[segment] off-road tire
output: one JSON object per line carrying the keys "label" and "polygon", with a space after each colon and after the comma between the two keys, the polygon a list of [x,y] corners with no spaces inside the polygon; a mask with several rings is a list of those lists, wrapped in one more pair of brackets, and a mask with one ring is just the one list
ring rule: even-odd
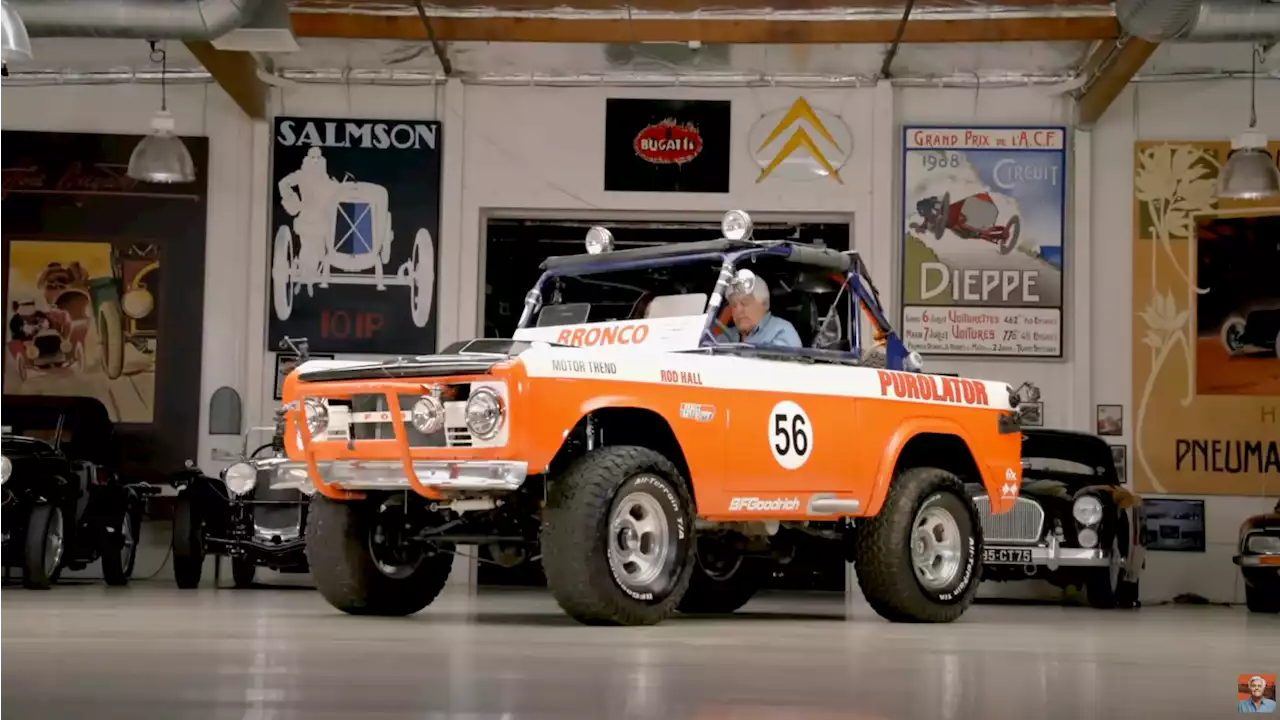
{"label": "off-road tire", "polygon": [[707,572],[703,567],[700,559],[695,561],[688,588],[678,606],[680,613],[701,614],[711,614],[732,613],[744,606],[759,591],[768,576],[773,563],[765,558],[753,557],[743,557],[735,570],[725,577],[718,577]]}
{"label": "off-road tire", "polygon": [[175,506],[172,528],[172,551],[174,578],[179,589],[194,589],[199,586],[206,554],[204,548],[202,523],[190,490],[179,494]]}
{"label": "off-road tire", "polygon": [[1245,590],[1246,598],[1246,605],[1249,611],[1257,613],[1273,614],[1280,613],[1280,593],[1274,592],[1267,594],[1264,589],[1253,584],[1246,582]]}
{"label": "off-road tire", "polygon": [[27,523],[24,541],[23,586],[29,589],[48,589],[54,584],[61,569],[61,563],[50,572],[45,567],[45,549],[50,539],[50,528],[55,512],[62,516],[64,558],[66,543],[67,521],[61,508],[49,503],[41,503],[32,507]]}
{"label": "off-road tire", "polygon": [[[976,508],[966,494],[959,478],[952,473],[938,468],[916,467],[901,472],[893,478],[886,498],[878,515],[861,520],[854,541],[854,555],[858,582],[867,601],[878,614],[891,622],[950,622],[958,619],[973,602],[981,577],[982,532]],[[940,503],[956,521],[962,539],[968,537],[968,543],[962,543],[960,567],[953,582],[937,591],[925,589],[916,577],[911,558],[911,538],[917,514],[925,505]]]}
{"label": "off-road tire", "polygon": [[[687,488],[675,465],[656,451],[636,446],[611,446],[594,450],[580,458],[550,483],[541,531],[542,560],[549,589],[562,609],[572,617],[586,625],[654,625],[674,613],[687,589],[695,562],[694,506]],[[666,577],[668,588],[649,599],[634,597],[615,579],[609,558],[609,525],[615,501],[632,492],[647,492],[656,498],[667,516],[673,560],[671,576]],[[660,487],[650,483],[637,490],[636,480],[660,479]]]}
{"label": "off-road tire", "polygon": [[241,557],[232,557],[231,562],[234,588],[249,588],[253,586],[256,574],[257,568],[256,564],[250,559]]}
{"label": "off-road tire", "polygon": [[440,552],[424,557],[412,573],[402,578],[392,578],[380,571],[372,555],[368,541],[379,505],[373,500],[339,502],[318,494],[313,496],[307,516],[306,537],[306,554],[312,578],[320,592],[333,607],[352,615],[405,616],[418,612],[433,602],[442,590],[452,569],[453,554]]}
{"label": "off-road tire", "polygon": [[104,581],[110,586],[126,586],[129,582],[138,547],[137,540],[138,526],[131,511],[126,509],[122,514],[122,519],[126,518],[132,525],[131,530],[133,537],[134,544],[129,557],[126,561],[121,555],[121,547],[116,543],[123,543],[123,529],[118,529],[106,542],[100,558]]}

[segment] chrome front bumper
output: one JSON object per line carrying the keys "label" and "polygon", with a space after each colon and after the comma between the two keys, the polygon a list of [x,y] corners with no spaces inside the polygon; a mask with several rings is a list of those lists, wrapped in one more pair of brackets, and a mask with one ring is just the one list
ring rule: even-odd
{"label": "chrome front bumper", "polygon": [[[462,491],[514,491],[522,485],[527,476],[528,463],[507,461],[463,461],[417,460],[412,466],[421,484],[443,490]],[[412,490],[400,461],[326,461],[316,463],[324,484],[355,490]],[[307,490],[313,486],[304,461],[285,461],[274,465],[275,474],[270,484],[272,488]]]}
{"label": "chrome front bumper", "polygon": [[[1024,551],[1030,550],[1031,556],[1030,565],[1044,566],[1051,570],[1055,570],[1060,567],[1106,567],[1110,565],[1110,552],[1099,548],[1090,549],[1061,547],[1058,543],[1056,536],[1051,534],[1046,545],[1025,546],[997,544],[984,544],[984,551],[991,550]],[[1003,565],[1016,563],[996,563]]]}

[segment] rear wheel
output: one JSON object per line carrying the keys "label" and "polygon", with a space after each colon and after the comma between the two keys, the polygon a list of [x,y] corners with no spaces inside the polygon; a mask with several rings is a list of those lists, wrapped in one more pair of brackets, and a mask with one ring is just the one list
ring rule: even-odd
{"label": "rear wheel", "polygon": [[643,447],[613,446],[597,449],[578,459],[549,486],[541,533],[544,566],[548,587],[563,610],[581,623],[592,625],[653,625],[672,615],[688,587],[694,566],[693,503],[676,467],[661,454]]}
{"label": "rear wheel", "polygon": [[966,496],[961,482],[954,474],[938,468],[918,467],[903,471],[893,479],[880,514],[861,521],[853,544],[858,582],[868,602],[879,615],[893,622],[950,622],[960,617],[972,602],[980,581],[981,529],[975,506]]}
{"label": "rear wheel", "polygon": [[741,608],[757,593],[767,577],[771,563],[764,558],[748,557],[719,539],[711,537],[700,537],[697,542],[696,560],[688,588],[677,608],[684,613],[731,613]]}
{"label": "rear wheel", "polygon": [[24,549],[23,583],[25,587],[32,589],[49,589],[54,582],[61,567],[65,546],[65,522],[62,510],[53,504],[43,503],[33,507],[28,518]]}
{"label": "rear wheel", "polygon": [[320,592],[331,605],[349,614],[364,615],[403,616],[415,613],[431,603],[443,589],[452,567],[451,547],[433,548],[424,543],[402,538],[408,508],[402,495],[394,495],[381,502],[377,500],[338,502],[317,494],[312,498],[306,526],[306,553],[312,576]]}
{"label": "rear wheel", "polygon": [[1126,557],[1120,542],[1120,531],[1114,534],[1109,554],[1109,563],[1107,567],[1091,569],[1086,579],[1086,594],[1088,602],[1092,607],[1100,609],[1134,608],[1138,602],[1139,582],[1125,580],[1126,568]]}
{"label": "rear wheel", "polygon": [[178,587],[184,589],[193,589],[199,586],[205,558],[203,525],[193,499],[189,491],[179,494],[175,508],[173,523],[172,554],[175,580]]}

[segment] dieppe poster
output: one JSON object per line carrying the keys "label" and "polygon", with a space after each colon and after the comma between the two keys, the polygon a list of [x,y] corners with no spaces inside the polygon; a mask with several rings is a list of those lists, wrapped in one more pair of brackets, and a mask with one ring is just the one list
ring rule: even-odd
{"label": "dieppe poster", "polygon": [[1058,358],[1063,356],[1063,256],[1067,175],[1065,127],[933,127],[909,126],[904,128],[903,175],[904,182],[903,335],[910,348],[926,355],[1035,357]]}

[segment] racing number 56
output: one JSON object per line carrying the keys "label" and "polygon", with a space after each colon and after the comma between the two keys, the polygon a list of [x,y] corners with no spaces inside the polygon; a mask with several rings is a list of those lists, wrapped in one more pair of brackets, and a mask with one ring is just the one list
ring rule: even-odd
{"label": "racing number 56", "polygon": [[788,416],[784,413],[775,413],[774,422],[775,449],[778,455],[784,456],[794,454],[802,456],[808,454],[809,442],[806,418],[800,414]]}

